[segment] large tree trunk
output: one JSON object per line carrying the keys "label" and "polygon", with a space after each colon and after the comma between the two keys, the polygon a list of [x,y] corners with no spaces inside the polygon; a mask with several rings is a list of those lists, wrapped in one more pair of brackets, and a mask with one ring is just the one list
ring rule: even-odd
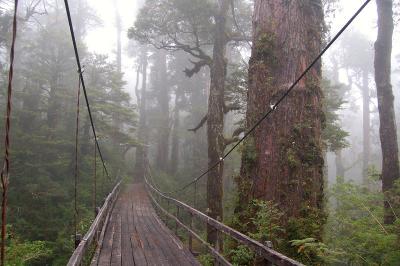
{"label": "large tree trunk", "polygon": [[159,108],[158,125],[157,147],[156,164],[157,168],[163,171],[167,171],[168,169],[169,140],[170,130],[169,103],[170,99],[169,94],[169,88],[167,82],[167,60],[165,51],[159,50],[156,55],[156,64],[155,68],[156,74],[156,81],[157,99]]}
{"label": "large tree trunk", "polygon": [[146,108],[146,100],[147,70],[148,61],[147,54],[147,49],[143,48],[141,52],[141,62],[140,62],[142,70],[142,87],[140,93],[139,119],[138,138],[141,144],[137,147],[136,152],[136,159],[134,171],[134,178],[139,181],[143,180],[145,172],[145,165],[147,157],[147,140],[148,140]]}
{"label": "large tree trunk", "polygon": [[385,224],[393,224],[395,217],[388,201],[387,192],[392,189],[395,181],[399,178],[400,174],[398,156],[398,147],[396,129],[396,123],[394,109],[394,99],[391,82],[391,57],[392,49],[393,23],[393,1],[389,0],[377,0],[378,20],[378,36],[375,45],[375,80],[377,88],[378,104],[380,123],[380,136],[382,152],[382,189],[385,194],[385,200],[384,205],[385,209],[384,220]]}
{"label": "large tree trunk", "polygon": [[[213,49],[213,60],[210,71],[211,80],[208,107],[207,134],[208,142],[208,166],[211,167],[223,156],[224,148],[224,139],[223,135],[224,121],[224,94],[226,74],[226,69],[227,65],[225,57],[227,40],[226,31],[226,21],[229,8],[229,0],[218,0],[219,9],[215,18],[214,46]],[[207,184],[207,197],[208,215],[215,219],[222,220],[223,216],[222,197],[223,199],[223,186],[222,182],[223,172],[223,161],[218,166],[214,168],[208,173]],[[207,240],[212,244],[218,248],[222,247],[221,237],[218,237],[217,230],[211,226],[207,226]]]}
{"label": "large tree trunk", "polygon": [[[258,127],[244,145],[242,157],[240,188],[240,202],[237,211],[244,210],[251,199],[261,199],[275,202],[284,214],[282,224],[288,227],[286,239],[302,239],[310,236],[321,240],[322,227],[325,219],[323,208],[323,160],[321,135],[323,115],[321,100],[322,96],[321,85],[321,64],[318,62],[271,116]],[[278,0],[269,1],[255,0],[253,20],[253,45],[249,68],[249,85],[246,121],[248,127],[254,124],[270,109],[294,81],[306,68],[321,50],[323,18],[322,2],[317,0],[294,1]]]}
{"label": "large tree trunk", "polygon": [[368,170],[370,158],[370,130],[371,132],[370,123],[370,106],[369,108],[370,100],[370,95],[368,75],[368,70],[363,70],[362,85],[363,108],[363,160],[362,171],[363,185],[367,184],[368,176]]}

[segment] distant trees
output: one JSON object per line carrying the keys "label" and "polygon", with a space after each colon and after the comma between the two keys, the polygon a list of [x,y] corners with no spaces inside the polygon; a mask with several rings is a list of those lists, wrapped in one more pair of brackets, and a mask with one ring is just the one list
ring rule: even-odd
{"label": "distant trees", "polygon": [[[148,0],[139,15],[134,27],[130,29],[130,36],[142,42],[148,43],[158,48],[173,51],[184,51],[193,57],[197,61],[191,61],[193,66],[185,69],[186,76],[190,77],[199,72],[203,67],[208,66],[210,70],[210,88],[207,113],[193,131],[195,131],[207,123],[208,157],[208,166],[210,167],[220,160],[226,147],[230,143],[224,136],[224,114],[236,109],[225,102],[225,86],[227,69],[226,50],[227,44],[232,41],[242,41],[247,38],[235,26],[233,16],[234,12],[232,2],[227,0],[209,1],[202,1],[198,0],[190,1],[167,0],[169,1]],[[213,168],[208,175],[207,190],[208,213],[211,217],[221,220],[223,216],[222,199],[223,192],[222,187],[223,161],[218,166]],[[207,235],[208,240],[215,245],[218,241],[216,231],[210,226]],[[229,10],[233,10],[231,18]]]}
{"label": "distant trees", "polygon": [[355,31],[354,32],[345,34],[346,37],[343,43],[343,56],[342,60],[343,64],[343,68],[347,69],[349,82],[349,86],[352,88],[356,87],[360,89],[362,97],[363,141],[362,148],[363,146],[362,157],[362,180],[365,185],[367,183],[368,175],[368,171],[371,160],[371,110],[370,106],[373,98],[373,91],[370,85],[370,80],[373,74],[373,52],[369,40],[362,33]]}

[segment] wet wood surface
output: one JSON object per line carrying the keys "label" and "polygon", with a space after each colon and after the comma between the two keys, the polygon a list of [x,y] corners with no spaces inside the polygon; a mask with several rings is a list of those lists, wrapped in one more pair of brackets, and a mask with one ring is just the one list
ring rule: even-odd
{"label": "wet wood surface", "polygon": [[186,247],[182,243],[163,223],[158,217],[152,206],[143,184],[129,184],[121,194],[116,203],[105,231],[105,235],[97,256],[93,260],[91,265],[176,265],[200,265]]}

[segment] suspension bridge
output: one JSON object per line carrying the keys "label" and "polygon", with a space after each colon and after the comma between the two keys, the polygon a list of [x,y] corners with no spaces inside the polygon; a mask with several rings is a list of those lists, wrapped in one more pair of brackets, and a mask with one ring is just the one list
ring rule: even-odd
{"label": "suspension bridge", "polygon": [[[121,181],[117,183],[105,201],[90,229],[80,242],[67,265],[81,265],[86,256],[90,253],[92,246],[96,248],[90,265],[200,265],[193,254],[198,254],[194,248],[195,240],[210,254],[217,265],[232,265],[224,256],[218,247],[218,242],[215,248],[205,241],[195,230],[195,224],[202,223],[215,229],[218,233],[230,237],[239,243],[248,247],[268,265],[303,265],[275,251],[271,248],[233,229],[197,210],[189,205],[163,193],[151,182],[152,178],[145,177],[143,182],[128,184],[122,189]],[[178,227],[188,235],[188,240],[185,245],[178,237]],[[168,221],[173,223],[174,230],[169,229],[167,225]],[[185,216],[190,218],[185,220]]]}
{"label": "suspension bridge", "polygon": [[[157,187],[152,178],[150,166],[146,160],[146,169],[144,177],[136,177],[141,182],[123,185],[122,181],[117,182],[104,201],[88,231],[82,239],[76,239],[76,248],[68,262],[69,266],[88,264],[93,265],[201,265],[196,258],[200,248],[210,254],[216,265],[231,265],[217,240],[216,246],[209,244],[199,233],[199,224],[214,229],[221,238],[228,237],[252,250],[258,259],[265,265],[302,265],[302,264],[277,252],[266,243],[261,243],[249,237],[200,211],[186,203],[178,200],[172,196],[178,192],[182,191],[191,186],[196,187],[199,180],[217,166],[252,133],[256,127],[272,113],[290,93],[297,84],[318,61],[361,12],[371,0],[367,0],[339,32],[332,39],[298,79],[292,84],[286,92],[257,123],[250,128],[241,139],[210,168],[183,186],[172,193],[164,193]],[[18,1],[15,1],[15,7],[8,93],[6,139],[4,162],[6,167],[2,169],[1,178],[3,190],[2,220],[4,225],[5,217],[5,199],[8,182],[9,144],[8,136],[10,131],[12,76],[16,30],[16,14]],[[99,144],[92,116],[75,38],[72,21],[67,0],[64,0],[78,68],[79,80],[78,100],[81,86],[82,87],[88,111],[97,152],[102,162],[103,170],[109,176]],[[4,246],[5,228],[2,228],[2,244],[1,257],[4,264]],[[78,101],[76,126],[78,131],[79,125],[79,103]],[[182,232],[186,234],[186,241],[181,241]],[[77,180],[77,168],[75,168],[75,188]],[[194,195],[196,197],[196,189]]]}

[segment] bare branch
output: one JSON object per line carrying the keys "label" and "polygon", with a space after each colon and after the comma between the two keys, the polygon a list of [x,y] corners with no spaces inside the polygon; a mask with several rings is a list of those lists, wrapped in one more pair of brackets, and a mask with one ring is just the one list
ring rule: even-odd
{"label": "bare branch", "polygon": [[192,129],[188,129],[188,131],[194,132],[194,133],[204,125],[208,118],[208,115],[205,115],[198,125],[194,128]]}
{"label": "bare branch", "polygon": [[[252,39],[250,37],[246,36],[245,32],[239,27],[236,16],[235,8],[234,4],[234,0],[231,0],[231,10],[234,24],[237,29],[240,33],[240,36],[236,36],[236,37],[232,35],[229,39],[232,41],[236,41],[238,42],[243,41],[247,42],[247,43],[251,49],[252,45],[251,43]],[[234,39],[237,38],[236,40]]]}
{"label": "bare branch", "polygon": [[225,139],[224,140],[224,149],[231,144],[235,143],[240,140],[239,139],[238,137],[231,137],[233,138]]}
{"label": "bare branch", "polygon": [[242,127],[237,128],[233,133],[232,136],[235,137],[239,136],[240,134],[245,132],[246,130],[246,128]]}
{"label": "bare branch", "polygon": [[185,68],[185,70],[183,71],[186,75],[186,76],[190,78],[191,77],[195,74],[199,72],[204,66],[211,65],[211,62],[210,62],[206,60],[201,60],[196,62],[191,60],[188,60],[193,64],[193,68],[189,69],[190,68]]}
{"label": "bare branch", "polygon": [[226,114],[232,111],[236,111],[241,109],[240,105],[236,104],[232,104],[230,105],[224,105],[224,114]]}

